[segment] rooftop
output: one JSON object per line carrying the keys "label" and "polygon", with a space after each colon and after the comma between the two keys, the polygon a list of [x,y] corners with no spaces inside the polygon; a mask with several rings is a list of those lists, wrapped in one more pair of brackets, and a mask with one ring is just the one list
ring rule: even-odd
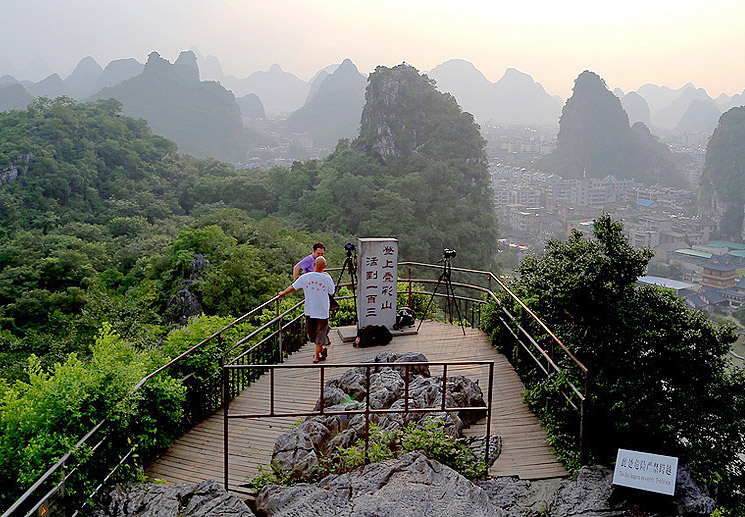
{"label": "rooftop", "polygon": [[722,248],[726,247],[732,250],[745,250],[745,244],[741,243],[737,243],[726,241],[711,241],[706,243],[707,246]]}
{"label": "rooftop", "polygon": [[697,286],[694,284],[688,283],[672,279],[662,277],[650,276],[640,276],[637,281],[646,284],[655,285],[676,290],[692,289]]}
{"label": "rooftop", "polygon": [[673,252],[685,255],[705,259],[712,259],[713,254],[706,252],[685,248],[680,248],[682,249],[677,249]]}

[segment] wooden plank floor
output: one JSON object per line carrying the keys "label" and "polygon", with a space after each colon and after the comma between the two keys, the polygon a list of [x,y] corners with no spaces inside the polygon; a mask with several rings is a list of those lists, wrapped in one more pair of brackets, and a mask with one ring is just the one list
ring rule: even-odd
{"label": "wooden plank floor", "polygon": [[[418,334],[395,337],[392,343],[384,347],[357,349],[350,343],[343,343],[333,328],[330,335],[332,342],[326,364],[361,362],[382,351],[399,353],[409,351],[421,352],[431,361],[486,360],[495,362],[492,402],[493,408],[491,433],[503,439],[502,453],[489,471],[493,476],[517,476],[523,479],[540,479],[568,476],[567,472],[546,442],[546,434],[540,422],[528,409],[520,397],[525,388],[507,360],[490,346],[487,336],[479,330],[467,328],[465,337],[461,327],[436,322],[424,321]],[[174,442],[172,446],[146,468],[146,475],[171,483],[194,482],[214,478],[222,484],[224,479],[223,444],[223,415],[221,410],[193,428]],[[302,418],[234,419],[229,420],[229,489],[237,495],[248,495],[247,481],[257,474],[259,465],[269,465],[275,439]],[[320,376],[317,368],[277,370],[275,376],[275,412],[312,411],[320,393]],[[265,374],[230,403],[230,414],[264,413],[269,411],[269,375]],[[448,367],[448,375],[462,374],[478,380],[486,399],[489,367],[479,366]],[[289,357],[285,364],[309,364],[314,350],[307,343],[303,348]],[[465,432],[470,435],[484,435],[487,420],[483,419]],[[340,376],[346,369],[326,369],[326,379]],[[431,374],[436,375],[442,368],[433,366]]]}

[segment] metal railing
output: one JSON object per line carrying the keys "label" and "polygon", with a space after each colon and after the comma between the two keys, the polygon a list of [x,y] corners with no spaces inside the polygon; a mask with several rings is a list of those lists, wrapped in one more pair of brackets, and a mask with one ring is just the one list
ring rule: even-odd
{"label": "metal railing", "polygon": [[[475,282],[470,283],[450,281],[454,288],[478,293],[482,296],[478,298],[456,295],[454,301],[449,299],[446,293],[436,293],[435,296],[446,298],[446,302],[462,304],[466,308],[459,314],[467,314],[470,306],[472,317],[470,321],[471,326],[481,326],[481,307],[492,301],[497,307],[497,316],[504,330],[515,341],[514,352],[510,360],[514,368],[518,369],[521,359],[520,350],[523,350],[529,360],[547,377],[554,375],[560,376],[565,380],[566,388],[559,391],[567,403],[578,415],[578,446],[581,457],[585,452],[586,420],[587,406],[589,395],[589,371],[584,365],[527,305],[492,272],[479,270],[451,267],[449,271],[459,273],[464,276],[481,280],[480,284]],[[399,281],[408,283],[409,303],[411,307],[413,294],[433,295],[428,291],[416,290],[413,285],[436,284],[437,280],[413,277],[412,271],[416,269],[430,270],[442,270],[443,266],[414,262],[401,262],[398,267],[407,270],[407,278]],[[509,300],[518,306],[526,314],[533,325],[542,331],[542,336],[533,336],[510,310],[499,296],[500,291]],[[475,305],[479,307],[478,325],[474,324]],[[568,363],[572,368],[562,367],[560,363]],[[541,346],[540,341],[546,341],[550,346]],[[579,376],[581,384],[571,379]],[[452,322],[452,310],[448,312]]]}
{"label": "metal railing", "polygon": [[[167,374],[179,378],[186,389],[181,432],[220,409],[222,402],[222,377],[219,365],[226,356],[238,363],[269,364],[280,362],[303,344],[303,334],[302,301],[281,312],[279,296],[275,296],[230,323],[139,380],[129,392],[128,397],[146,387],[150,381],[160,375]],[[41,515],[79,515],[111,478],[128,462],[139,456],[141,444],[133,443],[110,426],[110,422],[103,418],[50,468],[3,513],[1,517]],[[71,500],[69,483],[76,477],[85,477],[84,471],[92,470],[92,461],[96,461],[95,470],[101,476],[91,491],[82,497],[76,496]],[[210,345],[215,345],[214,371],[201,372],[197,371],[183,372],[188,360],[198,354],[205,353]],[[245,336],[228,346],[224,336],[239,325],[253,321],[255,328]],[[255,380],[256,376],[239,375],[231,381],[230,397],[234,396]],[[274,306],[275,316],[263,324],[254,320]],[[82,451],[87,451],[84,459],[78,459]]]}
{"label": "metal railing", "polygon": [[[268,367],[270,375],[270,392],[268,413],[229,414],[229,378],[231,372],[256,369],[263,370],[268,368],[264,365],[245,365],[227,364],[223,367],[224,391],[226,397],[223,406],[224,440],[223,446],[224,460],[224,487],[227,491],[229,484],[229,420],[234,419],[249,419],[346,415],[365,415],[364,438],[365,463],[368,462],[367,452],[369,447],[370,429],[370,420],[372,415],[423,413],[462,412],[486,412],[486,426],[484,462],[488,470],[490,454],[490,435],[492,411],[492,396],[494,376],[494,361],[476,361],[418,362],[401,362],[333,364],[273,365]],[[275,373],[278,369],[282,370],[293,369],[314,369],[318,371],[320,387],[318,410],[311,411],[275,412]],[[326,410],[325,383],[327,368],[365,368],[365,396],[364,409],[344,410]],[[484,406],[450,406],[446,405],[448,373],[448,367],[460,366],[488,366],[487,399]],[[396,368],[404,367],[404,408],[380,408],[374,409],[370,408],[371,369],[377,370],[385,367]],[[410,369],[442,365],[441,384],[442,388],[441,403],[437,406],[420,408],[410,407],[409,389],[411,381]]]}
{"label": "metal railing", "polygon": [[[236,396],[262,374],[261,368],[280,363],[304,343],[303,301],[282,312],[280,298],[275,296],[232,322],[141,379],[130,391],[130,395],[142,389],[155,377],[164,374],[180,379],[186,388],[182,431],[221,408],[223,383],[222,370],[217,366],[210,372],[186,371],[188,359],[205,352],[214,344],[214,362],[223,365],[231,361],[228,389],[228,398]],[[500,312],[499,320],[517,343],[513,365],[517,367],[517,348],[523,349],[546,375],[565,372],[556,359],[556,354],[563,354],[585,377],[585,387],[581,389],[569,380],[567,393],[562,392],[570,405],[580,412],[580,450],[586,433],[584,417],[588,391],[588,370],[529,308],[491,272],[452,267],[452,272],[476,277],[481,283],[452,282],[454,289],[472,291],[477,297],[458,294],[445,302],[459,304],[459,313],[465,316],[461,323],[480,328],[482,321],[482,307],[493,300]],[[74,517],[102,488],[105,480],[113,479],[118,470],[139,454],[140,444],[132,444],[105,420],[99,422],[33,484],[2,516],[34,515],[42,511],[49,516],[59,514],[53,510],[59,508],[66,516],[67,483],[75,474],[79,475],[94,458],[105,457],[108,467],[96,466],[102,474],[94,489],[81,500],[75,500]],[[414,294],[448,298],[446,294],[421,290],[420,286],[437,284],[435,279],[425,277],[415,278],[411,270],[422,269],[432,271],[441,270],[441,266],[414,262],[400,262],[399,267],[399,283],[407,284],[408,301],[411,308]],[[498,294],[499,290],[526,312],[549,339],[551,346],[546,349],[524,328],[502,302]],[[254,329],[234,343],[226,343],[226,334],[240,325],[252,322]],[[255,320],[273,307],[275,316],[262,323]],[[90,453],[82,460],[76,459],[83,448]],[[352,296],[339,296],[340,301]],[[408,273],[403,279],[401,269]],[[249,365],[253,368],[238,368]]]}

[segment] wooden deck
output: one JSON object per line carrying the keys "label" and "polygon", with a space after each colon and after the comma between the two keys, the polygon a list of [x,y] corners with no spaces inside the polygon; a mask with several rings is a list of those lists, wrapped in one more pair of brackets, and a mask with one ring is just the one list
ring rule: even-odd
{"label": "wooden deck", "polygon": [[[350,343],[343,343],[333,328],[330,335],[332,342],[326,364],[362,362],[379,352],[421,352],[431,361],[466,360],[495,361],[491,433],[503,439],[502,453],[489,471],[493,476],[517,476],[523,479],[541,479],[568,476],[567,472],[546,442],[546,433],[539,421],[528,409],[521,397],[524,387],[505,357],[491,347],[485,334],[478,330],[467,328],[465,337],[461,327],[426,321],[422,324],[419,334],[395,337],[392,343],[384,347],[357,349]],[[222,484],[224,479],[223,448],[223,416],[221,411],[196,426],[174,442],[172,446],[146,468],[146,475],[171,483],[194,482],[215,478]],[[239,496],[249,494],[246,482],[257,474],[259,465],[269,465],[275,439],[302,418],[231,419],[229,423],[229,490]],[[320,393],[320,379],[317,369],[279,369],[275,375],[276,412],[312,411]],[[269,412],[269,378],[266,374],[230,403],[230,414]],[[462,374],[478,380],[486,399],[486,387],[488,383],[488,368],[480,366],[465,366],[458,368],[448,367],[448,375]],[[289,357],[285,364],[308,364],[312,358],[313,350],[308,343],[303,348]],[[484,419],[467,430],[468,435],[483,435],[486,423]],[[326,369],[326,379],[340,376],[345,369]],[[433,376],[440,367],[432,367]]]}

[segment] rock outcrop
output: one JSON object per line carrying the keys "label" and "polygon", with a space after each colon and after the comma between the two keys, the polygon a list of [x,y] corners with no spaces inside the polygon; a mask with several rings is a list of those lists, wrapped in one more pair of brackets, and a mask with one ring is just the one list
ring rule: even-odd
{"label": "rock outcrop", "polygon": [[508,515],[493,505],[486,492],[452,469],[428,458],[420,452],[411,452],[397,459],[371,464],[345,474],[328,476],[316,484],[302,484],[291,487],[267,486],[259,494],[256,501],[256,514],[274,517],[307,516],[319,517],[346,516],[350,517],[377,516],[417,517],[446,515],[450,517],[500,517]]}
{"label": "rock outcrop", "polygon": [[470,113],[463,112],[453,96],[438,92],[433,81],[409,65],[402,64],[392,68],[380,66],[370,75],[365,95],[366,103],[362,113],[360,135],[356,142],[358,147],[385,163],[395,158],[416,154],[435,159],[462,160],[471,165],[486,165],[487,161],[483,148],[484,141]]}
{"label": "rock outcrop", "polygon": [[[555,172],[566,178],[602,178],[611,175],[621,178],[631,178],[648,183],[682,184],[683,178],[676,172],[669,150],[652,136],[648,130],[642,131],[632,130],[629,124],[629,117],[623,109],[620,100],[607,87],[604,81],[595,73],[586,70],[576,78],[572,96],[562,110],[556,150],[540,163],[541,168],[550,172]],[[635,126],[642,124],[636,121]]]}
{"label": "rock outcrop", "polygon": [[745,238],[745,229],[743,225],[743,216],[745,212],[745,146],[745,107],[731,108],[720,117],[718,125],[709,141],[703,173],[700,181],[699,206],[700,214],[713,221],[716,226],[715,235],[724,239],[739,240]]}
{"label": "rock outcrop", "polygon": [[159,484],[127,485],[118,485],[110,493],[105,503],[93,513],[93,517],[135,517],[146,516],[171,517],[252,517],[254,514],[245,503],[238,498],[229,494],[214,480],[207,480],[197,484],[179,484],[170,486]]}
{"label": "rock outcrop", "polygon": [[[348,447],[364,437],[365,429],[364,415],[333,415],[308,417],[305,422],[279,437],[276,441],[273,454],[273,463],[283,471],[292,474],[300,479],[312,479],[322,456],[338,447]],[[426,357],[418,353],[410,352],[401,355],[386,353],[377,354],[369,362],[382,364],[370,369],[370,409],[405,409],[405,368],[394,364],[404,362],[426,362]],[[323,406],[327,411],[360,410],[365,408],[366,385],[367,381],[365,368],[356,368],[347,371],[340,378],[328,381],[325,388]],[[460,412],[396,413],[372,416],[370,420],[383,430],[400,430],[412,422],[438,420],[442,422],[447,432],[454,437],[462,437],[462,430],[480,417],[483,412],[464,411]],[[440,406],[442,399],[442,378],[431,377],[427,365],[409,368],[410,381],[408,403],[410,408],[430,408]],[[482,393],[477,383],[463,376],[454,376],[447,379],[446,406],[451,407],[474,407],[485,406]],[[485,453],[484,439],[473,441],[474,460]],[[500,444],[499,437],[491,437],[490,456],[492,460],[497,457]],[[315,407],[317,411],[320,407],[320,400]]]}
{"label": "rock outcrop", "polygon": [[202,272],[208,269],[210,265],[209,260],[201,254],[196,253],[191,263],[191,270],[189,279],[185,280],[180,284],[177,292],[168,302],[167,307],[166,316],[169,321],[180,325],[186,325],[189,319],[201,313],[201,305],[198,297],[191,289],[192,284],[201,276]]}

